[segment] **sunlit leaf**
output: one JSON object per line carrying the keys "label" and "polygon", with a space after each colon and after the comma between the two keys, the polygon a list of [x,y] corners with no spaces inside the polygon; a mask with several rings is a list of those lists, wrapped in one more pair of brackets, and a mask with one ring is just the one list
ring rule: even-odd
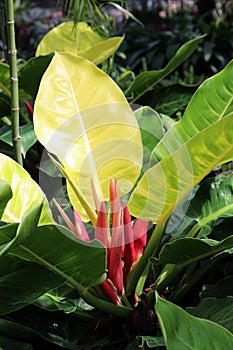
{"label": "sunlit leaf", "polygon": [[195,317],[189,314],[181,308],[157,296],[157,299],[155,307],[161,329],[164,337],[166,348],[168,350],[172,350],[176,349],[183,350],[208,350],[231,349],[233,344],[233,335],[228,330],[217,324],[208,320]]}
{"label": "sunlit leaf", "polygon": [[218,121],[206,129],[201,131],[184,144],[173,154],[166,157],[147,171],[139,182],[129,201],[130,213],[137,217],[156,222],[159,218],[164,217],[168,218],[174,209],[210,171],[218,165],[227,162],[233,158],[233,146],[232,142],[233,130],[233,114]]}
{"label": "sunlit leaf", "polygon": [[175,124],[156,147],[153,153],[157,160],[161,160],[167,155],[175,151],[187,141],[201,131],[207,128],[212,124],[230,115],[233,111],[233,88],[232,84],[233,66],[233,59],[223,70],[214,76],[206,80],[199,88],[193,96],[185,111],[183,116],[180,121]]}
{"label": "sunlit leaf", "polygon": [[8,182],[4,181],[5,180],[0,179],[0,220],[1,218],[3,213],[8,202],[12,196],[12,193],[11,188]]}
{"label": "sunlit leaf", "polygon": [[124,37],[117,37],[106,39],[102,37],[97,33],[92,30],[87,23],[80,22],[74,27],[74,22],[70,21],[61,24],[54,28],[49,31],[42,39],[37,48],[36,56],[43,55],[47,54],[51,52],[67,52],[75,54],[91,60],[93,63],[98,64],[102,62],[110,56],[117,50],[121,43]]}
{"label": "sunlit leaf", "polygon": [[[112,79],[90,62],[80,57],[65,53],[56,53],[42,79],[35,106],[34,115],[35,132],[39,140],[51,154],[55,154],[63,165],[66,174],[79,189],[91,207],[95,208],[91,187],[91,179],[94,183],[98,194],[102,199],[109,199],[109,178],[117,178],[120,195],[128,193],[132,188],[140,173],[142,161],[142,149],[140,131],[135,117],[122,92]],[[74,192],[74,187],[68,183],[68,194],[73,205],[82,217],[82,219],[89,220]]]}
{"label": "sunlit leaf", "polygon": [[9,200],[2,216],[2,220],[6,222],[20,222],[22,219],[30,210],[43,201],[44,203],[40,219],[40,224],[44,223],[53,222],[53,220],[49,208],[48,203],[43,193],[38,185],[22,167],[12,159],[3,154],[0,154],[0,179],[7,181],[10,185],[12,189],[13,197]]}

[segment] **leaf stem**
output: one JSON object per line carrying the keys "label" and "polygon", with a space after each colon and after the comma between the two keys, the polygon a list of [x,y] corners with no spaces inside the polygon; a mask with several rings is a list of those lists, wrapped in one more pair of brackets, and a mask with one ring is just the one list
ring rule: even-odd
{"label": "leaf stem", "polygon": [[19,105],[18,84],[17,61],[17,52],[15,42],[15,38],[14,15],[14,11],[13,0],[7,0],[6,3],[7,32],[8,36],[8,50],[10,70],[11,94],[11,105],[12,127],[12,135],[13,147],[15,156],[15,160],[22,166],[23,164],[21,152],[21,148],[19,130]]}

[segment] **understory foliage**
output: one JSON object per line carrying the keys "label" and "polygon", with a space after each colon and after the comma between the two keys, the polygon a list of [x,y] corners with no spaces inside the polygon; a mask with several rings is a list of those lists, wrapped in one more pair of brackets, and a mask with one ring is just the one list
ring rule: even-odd
{"label": "understory foliage", "polygon": [[0,282],[0,349],[117,349],[176,349],[215,350],[232,348],[233,274],[232,262],[233,242],[233,177],[232,170],[233,148],[232,142],[233,130],[233,61],[229,60],[222,69],[195,85],[185,85],[168,79],[205,44],[206,34],[196,36],[180,45],[163,67],[137,72],[124,84],[117,83],[106,71],[106,61],[112,58],[124,43],[124,36],[105,37],[95,31],[86,22],[63,22],[47,33],[39,43],[34,56],[18,66],[19,88],[20,146],[23,159],[23,167],[16,162],[11,138],[12,120],[9,64],[0,62]]}

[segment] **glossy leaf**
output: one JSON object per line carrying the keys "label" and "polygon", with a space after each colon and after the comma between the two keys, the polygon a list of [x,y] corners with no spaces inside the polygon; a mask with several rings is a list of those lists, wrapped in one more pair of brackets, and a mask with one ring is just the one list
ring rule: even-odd
{"label": "glossy leaf", "polygon": [[44,225],[38,227],[20,246],[12,247],[9,253],[14,255],[22,259],[40,264],[55,273],[74,286],[81,285],[86,288],[101,283],[105,276],[105,248],[97,241],[93,241],[89,243],[84,242],[78,239],[68,230],[61,226],[51,225]]}
{"label": "glossy leaf", "polygon": [[168,264],[166,263],[187,265],[195,261],[209,257],[220,253],[226,250],[233,248],[233,235],[219,242],[217,241],[207,240],[203,240],[195,238],[183,238],[177,239],[164,245],[160,253],[159,259],[161,263]]}
{"label": "glossy leaf", "polygon": [[29,304],[48,291],[64,283],[64,278],[58,275],[38,264],[27,262],[17,258],[6,256],[5,258],[1,257],[0,264],[0,281],[1,285],[0,294],[0,314],[2,315],[19,309]]}
{"label": "glossy leaf", "polygon": [[[26,62],[20,69],[18,73],[19,77],[19,86],[34,99],[35,99],[37,94],[41,79],[44,73],[48,67],[51,60],[54,55],[54,53],[49,53],[49,54],[32,58],[27,61]],[[33,84],[32,81],[32,75],[33,77]]]}
{"label": "glossy leaf", "polygon": [[217,323],[221,325],[227,329],[233,334],[233,296],[227,296],[229,297],[221,298],[222,299],[216,298],[206,298],[202,300],[201,301],[196,307],[189,307],[185,310],[187,311],[194,316],[204,318],[212,321]]}
{"label": "glossy leaf", "polygon": [[[21,151],[24,157],[26,156],[26,153],[30,148],[37,140],[36,136],[34,132],[34,128],[32,123],[27,123],[29,124],[23,124],[25,125],[19,127],[19,132],[21,136],[21,141],[20,143],[21,147]],[[1,140],[7,143],[12,146],[13,145],[12,141],[12,137],[11,130],[9,127],[9,130],[4,133],[0,136],[0,140]]]}
{"label": "glossy leaf", "polygon": [[90,62],[80,57],[65,53],[56,53],[42,79],[34,110],[34,122],[36,134],[39,140],[51,153],[56,155],[63,166],[67,176],[74,183],[68,182],[68,193],[73,206],[84,220],[89,220],[74,191],[74,186],[79,188],[88,203],[95,211],[95,205],[92,197],[91,184],[92,179],[101,201],[109,198],[109,178],[118,178],[120,196],[129,193],[140,173],[142,160],[142,151],[140,131],[135,117],[122,92],[112,79]]}
{"label": "glossy leaf", "polygon": [[231,349],[233,344],[233,335],[227,330],[221,326],[213,322],[203,319],[195,317],[189,314],[181,308],[157,296],[157,299],[155,307],[159,322],[164,338],[167,350],[172,350],[176,349],[183,350],[191,349],[196,350],[208,350]]}
{"label": "glossy leaf", "polygon": [[8,202],[2,217],[2,220],[6,222],[20,222],[25,215],[33,208],[38,204],[44,201],[44,203],[40,220],[40,224],[44,223],[53,222],[53,220],[45,196],[38,185],[22,167],[12,159],[3,154],[0,154],[0,178],[8,182],[12,188],[13,196],[9,202]]}
{"label": "glossy leaf", "polygon": [[203,39],[204,35],[196,38],[192,39],[181,46],[174,56],[169,62],[166,67],[160,70],[149,71],[140,73],[135,79],[126,92],[126,96],[131,102],[135,102],[137,100],[143,95],[174,70],[188,58],[197,48],[199,44]]}
{"label": "glossy leaf", "polygon": [[124,37],[117,37],[106,39],[102,37],[96,32],[95,32],[89,27],[87,23],[79,22],[74,28],[74,23],[70,21],[61,24],[54,28],[49,31],[42,39],[37,48],[36,56],[43,55],[47,54],[51,52],[67,52],[75,54],[83,57],[91,61],[96,64],[98,64],[102,62],[110,56],[117,50],[121,43]]}
{"label": "glossy leaf", "polygon": [[137,217],[155,222],[160,218],[168,218],[174,209],[210,171],[218,165],[227,162],[233,158],[233,146],[232,142],[233,128],[233,114],[218,121],[206,129],[201,131],[184,144],[173,154],[166,157],[147,171],[139,182],[130,199],[129,203],[129,207],[131,214]]}
{"label": "glossy leaf", "polygon": [[202,130],[206,129],[214,123],[233,113],[233,94],[232,79],[231,79],[233,72],[233,59],[223,70],[214,76],[206,80],[199,88],[193,96],[185,111],[183,116],[180,121],[175,124],[156,147],[153,153],[157,160],[161,160],[167,155],[175,151],[187,141],[196,135]]}
{"label": "glossy leaf", "polygon": [[2,215],[9,200],[11,199],[12,195],[11,187],[10,187],[9,183],[1,179],[0,180],[0,220],[2,216]]}

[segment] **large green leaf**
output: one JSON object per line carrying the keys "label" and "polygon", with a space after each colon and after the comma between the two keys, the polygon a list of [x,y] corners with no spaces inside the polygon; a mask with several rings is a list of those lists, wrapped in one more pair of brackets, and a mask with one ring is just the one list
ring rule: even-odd
{"label": "large green leaf", "polygon": [[189,236],[196,237],[203,237],[208,235],[212,230],[218,219],[223,218],[232,217],[233,203],[233,174],[225,178],[220,176],[213,179],[208,179],[201,184],[194,197],[191,201],[188,209],[185,216],[182,221],[178,230],[176,230],[175,236],[179,236],[184,230],[184,227],[192,225],[192,228],[188,234]]}
{"label": "large green leaf", "polygon": [[12,195],[11,187],[10,187],[9,183],[1,179],[0,180],[0,220],[2,216],[2,215],[9,200],[11,199]]}
{"label": "large green leaf", "polygon": [[233,130],[233,113],[211,125],[194,136],[184,144],[174,153],[166,157],[147,171],[139,182],[129,201],[129,207],[132,215],[156,222],[160,218],[168,218],[174,209],[209,172],[219,164],[229,161],[233,158],[233,146],[232,142]]}
{"label": "large green leaf", "polygon": [[[21,141],[20,143],[21,147],[21,151],[24,157],[26,156],[26,153],[28,150],[37,140],[36,136],[34,132],[34,128],[32,123],[27,123],[29,124],[23,124],[25,125],[19,127],[19,132],[21,136]],[[8,131],[7,131],[0,136],[0,140],[1,140],[7,143],[12,146],[13,145],[12,140],[12,135],[11,128],[9,128]]]}
{"label": "large green leaf", "polygon": [[[27,61],[26,62],[20,69],[18,73],[19,79],[19,84],[20,88],[24,90],[27,93],[33,98],[35,99],[37,94],[41,79],[44,73],[48,67],[51,60],[54,55],[54,53],[49,53],[49,54],[32,58]],[[33,79],[32,81],[32,77],[33,75]]]}
{"label": "large green leaf", "polygon": [[12,159],[3,154],[0,154],[0,178],[8,182],[12,188],[13,196],[8,202],[2,217],[2,220],[6,222],[20,222],[25,215],[33,208],[37,205],[44,201],[40,220],[40,224],[44,223],[53,222],[53,220],[49,208],[48,203],[43,193],[38,185],[22,167]]}
{"label": "large green leaf", "polygon": [[217,323],[221,325],[227,329],[232,333],[233,333],[233,296],[227,296],[229,297],[221,298],[222,299],[216,298],[206,298],[202,300],[201,301],[196,307],[189,307],[185,310],[187,311],[194,316],[204,318],[212,321]]}
{"label": "large green leaf", "polygon": [[233,86],[232,82],[233,68],[233,59],[223,70],[214,76],[208,79],[201,85],[192,98],[186,109],[184,114],[180,121],[175,124],[156,147],[153,153],[157,160],[161,160],[167,155],[175,151],[187,141],[201,131],[207,128],[212,124],[224,118],[233,112]]}
{"label": "large green leaf", "polygon": [[169,62],[166,67],[160,70],[154,71],[149,71],[141,73],[137,76],[126,92],[126,96],[133,102],[137,100],[143,95],[174,70],[181,64],[197,49],[198,45],[202,40],[204,36],[200,36],[191,40],[187,42],[179,48],[175,55]]}
{"label": "large green leaf", "polygon": [[94,63],[98,64],[102,62],[110,56],[117,50],[121,43],[124,37],[117,37],[106,39],[102,37],[97,33],[92,30],[87,23],[79,22],[74,28],[74,23],[71,21],[63,23],[52,29],[43,37],[37,48],[36,56],[43,55],[47,54],[51,52],[69,52],[81,56],[90,60]]}
{"label": "large green leaf", "polygon": [[183,350],[191,349],[196,350],[209,350],[232,349],[233,345],[233,336],[229,331],[213,322],[190,315],[181,308],[157,296],[157,299],[155,307],[159,322],[164,338],[167,350],[172,350],[176,349]]}
{"label": "large green leaf", "polygon": [[211,240],[203,240],[195,238],[181,238],[174,241],[168,243],[164,245],[160,253],[159,260],[162,263],[167,264],[171,263],[172,264],[180,264],[183,266],[190,264],[195,261],[209,257],[220,253],[228,249],[233,248],[233,236],[231,236],[220,242],[215,241]]}
{"label": "large green leaf", "polygon": [[142,149],[140,131],[135,117],[122,92],[111,78],[86,59],[66,53],[56,53],[42,79],[36,101],[34,112],[34,121],[36,136],[49,152],[55,154],[63,165],[65,176],[69,178],[68,185],[68,193],[72,204],[84,220],[90,220],[80,202],[74,189],[76,185],[90,207],[94,210],[95,206],[92,196],[91,183],[92,179],[100,199],[109,199],[109,178],[117,178],[119,190],[121,196],[129,192],[132,188],[141,171],[142,157]]}
{"label": "large green leaf", "polygon": [[12,246],[8,254],[12,254],[20,258],[31,262],[35,262],[42,265],[61,277],[74,286],[81,285],[86,288],[99,284],[105,277],[105,273],[106,269],[105,264],[105,248],[97,241],[93,241],[89,243],[80,240],[66,229],[64,227],[56,225],[44,225],[39,227],[22,243],[17,247]]}
{"label": "large green leaf", "polygon": [[1,286],[0,293],[0,314],[2,315],[19,309],[29,304],[48,291],[64,283],[64,278],[40,265],[26,261],[13,257],[6,256],[6,257],[0,259],[0,282]]}

